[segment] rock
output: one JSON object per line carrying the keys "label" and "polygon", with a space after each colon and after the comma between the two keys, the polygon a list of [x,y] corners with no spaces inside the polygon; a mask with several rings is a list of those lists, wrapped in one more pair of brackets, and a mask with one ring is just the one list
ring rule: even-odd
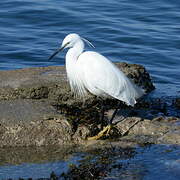
{"label": "rock", "polygon": [[179,146],[180,142],[180,127],[178,130],[172,131],[172,130],[166,133],[161,137],[160,136],[157,140],[157,143],[161,144],[162,143],[174,144],[178,144]]}
{"label": "rock", "polygon": [[129,132],[129,135],[146,135],[161,136],[167,132],[169,131],[170,127],[167,125],[163,123],[156,123],[149,120],[144,120],[138,123],[138,124],[133,126]]}
{"label": "rock", "polygon": [[122,62],[124,63],[117,63],[116,65],[130,78],[138,85],[142,87],[147,91],[145,92],[149,92],[155,89],[154,85],[152,84],[150,75],[149,74],[143,66],[135,64],[130,64],[126,63]]}
{"label": "rock", "polygon": [[91,132],[89,128],[86,126],[79,126],[76,131],[74,135],[73,136],[73,140],[76,142],[82,143],[84,139],[85,140],[86,140],[88,136],[89,136]]}
{"label": "rock", "polygon": [[175,102],[175,106],[179,109],[180,109],[180,98],[176,98]]}
{"label": "rock", "polygon": [[28,124],[33,121],[35,122],[41,120],[42,120],[47,116],[55,117],[57,115],[57,111],[49,104],[48,100],[41,100],[23,99],[15,99],[13,100],[5,100],[0,101],[0,123],[4,125],[14,126],[15,125],[24,124]]}
{"label": "rock", "polygon": [[[132,125],[132,123],[130,123],[128,129],[128,125],[126,127],[125,125],[125,130],[128,135],[128,136],[121,138],[124,140],[128,140],[133,141],[139,144],[147,143],[151,143],[162,144],[162,143],[167,144],[180,144],[180,128],[179,123],[180,125],[180,119],[178,118],[169,117],[169,118],[158,117],[151,120],[146,120],[137,121],[136,118],[133,120],[133,118],[130,118],[132,121],[139,122]],[[128,119],[127,117],[127,121],[125,124],[127,124],[128,121],[129,122],[129,117]]]}
{"label": "rock", "polygon": [[4,147],[25,146],[39,146],[56,145],[60,145],[67,144],[65,145],[72,143],[71,137],[73,133],[71,125],[65,120],[61,120],[58,119],[54,120],[48,120],[40,122],[41,121],[33,122],[28,123],[30,124],[25,124],[10,126],[1,126],[0,129],[0,135],[1,133],[0,140],[0,147]]}
{"label": "rock", "polygon": [[[8,71],[0,71],[0,143],[0,147],[21,146],[33,146],[56,145],[61,145],[71,143],[82,143],[89,136],[98,131],[99,117],[99,100],[90,94],[84,102],[80,99],[75,99],[71,93],[67,80],[64,66],[53,67],[46,67],[32,68]],[[152,91],[154,87],[149,75],[143,66],[133,64],[121,63],[116,64],[130,77],[139,85],[143,87],[148,92]],[[106,103],[109,110],[116,102],[107,100]],[[94,127],[90,125],[94,123]]]}
{"label": "rock", "polygon": [[[16,70],[8,71],[0,71],[0,100],[15,99],[19,98],[28,99],[40,99],[44,98],[55,99],[59,98],[59,101],[67,101],[73,99],[69,89],[69,85],[67,84],[67,80],[64,66],[52,67],[48,67],[32,68]],[[153,84],[149,75],[143,66],[139,65],[123,63],[117,63],[121,70],[125,72],[125,74],[133,79],[136,83],[144,88],[148,92],[152,91],[154,88]]]}
{"label": "rock", "polygon": [[123,119],[123,120],[116,124],[116,127],[119,131],[122,136],[126,135],[126,134],[131,132],[131,128],[133,128],[137,123],[138,125],[141,120],[142,122],[142,119],[137,117],[130,117]]}

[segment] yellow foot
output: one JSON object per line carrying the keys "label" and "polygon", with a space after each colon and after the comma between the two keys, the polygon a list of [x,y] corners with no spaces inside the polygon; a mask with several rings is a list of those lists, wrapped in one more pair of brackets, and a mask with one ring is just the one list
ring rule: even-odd
{"label": "yellow foot", "polygon": [[101,131],[95,136],[87,138],[87,140],[97,140],[104,136],[110,135],[109,134],[110,130],[112,129],[112,125],[107,125],[109,126],[103,127],[105,128]]}

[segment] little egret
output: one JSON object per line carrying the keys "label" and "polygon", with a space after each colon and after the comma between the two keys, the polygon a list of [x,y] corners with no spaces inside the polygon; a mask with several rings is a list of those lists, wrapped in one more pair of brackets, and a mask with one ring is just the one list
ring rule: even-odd
{"label": "little egret", "polygon": [[[66,48],[70,48],[66,55],[66,67],[67,75],[70,85],[72,92],[77,96],[82,97],[86,96],[89,92],[94,95],[98,97],[107,98],[114,98],[121,101],[126,103],[128,105],[134,106],[137,99],[141,97],[144,93],[143,89],[137,86],[130,80],[128,78],[121,70],[104,56],[96,52],[90,51],[84,51],[84,41],[88,43],[89,45],[93,46],[89,41],[79,36],[78,34],[73,33],[66,36],[63,41],[61,47],[56,50],[48,59],[52,59],[59,52]],[[99,134],[93,137],[87,139],[98,139],[106,133],[109,133],[110,129],[111,129],[112,121],[117,112],[118,107],[114,112],[108,126],[103,129]]]}

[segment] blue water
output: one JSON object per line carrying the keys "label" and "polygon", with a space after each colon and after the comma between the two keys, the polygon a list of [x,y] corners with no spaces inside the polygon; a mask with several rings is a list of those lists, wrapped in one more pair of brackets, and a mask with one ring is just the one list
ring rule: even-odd
{"label": "blue water", "polygon": [[179,96],[180,80],[180,1],[172,0],[149,0],[145,1],[139,0],[121,0],[117,1],[113,0],[103,0],[99,1],[91,0],[68,1],[50,0],[36,1],[38,0],[27,0],[23,1],[17,0],[1,0],[0,17],[0,42],[1,46],[0,51],[1,56],[0,61],[0,70],[6,70],[30,67],[56,65],[64,65],[64,52],[52,61],[47,60],[54,50],[58,47],[65,36],[69,33],[75,32],[91,41],[95,46],[97,51],[108,57],[111,60],[116,62],[121,61],[132,63],[143,64],[150,73],[157,88],[156,92],[160,95],[165,96]]}
{"label": "blue water", "polygon": [[113,172],[114,174],[118,174],[123,179],[128,179],[128,177],[137,177],[133,179],[154,180],[162,180],[160,179],[169,180],[178,180],[180,177],[180,161],[179,156],[180,158],[180,153],[179,146],[167,145],[153,145],[148,148],[137,148],[136,150],[137,154],[132,158],[125,160],[123,160],[117,159],[117,163],[118,163],[122,162],[124,166],[124,171],[120,172],[122,173],[117,172]]}
{"label": "blue water", "polygon": [[75,164],[78,165],[80,160],[82,159],[80,155],[77,152],[77,154],[73,156],[73,157],[66,160],[48,161],[43,162],[39,163],[22,163],[17,165],[11,164],[0,166],[0,179],[6,180],[7,179],[12,178],[13,180],[17,179],[22,178],[26,179],[31,178],[35,179],[40,178],[49,178],[51,173],[53,172],[59,175],[62,173],[66,173],[68,171],[69,167],[71,164]]}
{"label": "blue water", "polygon": [[[145,148],[139,147],[135,148],[135,154],[131,156],[126,158],[123,156],[118,154],[118,148],[116,154],[114,154],[112,158],[112,162],[109,162],[108,166],[113,167],[106,173],[107,179],[122,180],[136,179],[151,180],[180,180],[180,151],[179,146],[171,145],[154,145]],[[15,179],[19,179],[19,177],[28,179],[29,178],[37,179],[38,178],[49,178],[52,171],[56,173],[57,176],[60,176],[63,172],[66,173],[72,164],[79,165],[83,163],[83,160],[87,160],[84,162],[88,162],[87,156],[93,158],[90,160],[95,160],[99,157],[101,157],[101,154],[96,155],[97,152],[92,154],[88,154],[83,152],[81,153],[74,153],[72,157],[64,160],[59,160],[51,162],[37,163],[24,163],[17,165],[10,165],[0,166],[0,179],[6,179],[10,178]],[[121,168],[116,168],[115,165],[121,165]]]}

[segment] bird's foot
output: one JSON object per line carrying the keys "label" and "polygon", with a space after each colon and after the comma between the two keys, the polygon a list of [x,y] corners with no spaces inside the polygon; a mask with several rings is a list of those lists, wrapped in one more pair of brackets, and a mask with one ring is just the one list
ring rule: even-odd
{"label": "bird's foot", "polygon": [[104,127],[102,131],[100,131],[97,135],[92,137],[88,137],[87,140],[97,140],[104,136],[108,136],[112,128],[112,125],[107,125],[109,126]]}

